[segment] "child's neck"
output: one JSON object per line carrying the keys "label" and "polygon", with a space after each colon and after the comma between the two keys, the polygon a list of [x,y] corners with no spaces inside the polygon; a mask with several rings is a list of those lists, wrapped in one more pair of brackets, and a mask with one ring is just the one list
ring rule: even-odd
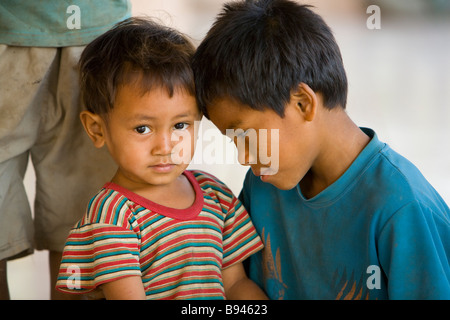
{"label": "child's neck", "polygon": [[195,201],[195,191],[193,187],[186,176],[183,174],[177,177],[172,183],[163,185],[153,185],[141,183],[139,184],[131,183],[117,175],[111,181],[127,189],[132,192],[153,202],[163,206],[175,209],[185,209],[190,207]]}
{"label": "child's neck", "polygon": [[325,129],[321,136],[321,151],[310,170],[300,182],[300,186],[303,195],[307,198],[311,198],[317,195],[328,187],[342,176],[370,141],[370,139],[347,115],[344,110],[331,111],[326,117],[323,117]]}

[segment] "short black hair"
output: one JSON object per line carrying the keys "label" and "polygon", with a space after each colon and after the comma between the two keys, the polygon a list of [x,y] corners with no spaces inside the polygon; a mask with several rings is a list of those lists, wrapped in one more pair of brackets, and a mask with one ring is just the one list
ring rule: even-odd
{"label": "short black hair", "polygon": [[133,85],[143,94],[156,87],[168,89],[169,96],[173,96],[174,90],[184,90],[190,94],[195,96],[195,86],[191,64],[192,57],[195,51],[195,47],[187,36],[171,28],[164,26],[149,18],[139,17],[133,17],[119,23],[87,45],[82,54],[79,62],[80,80],[80,90],[83,103],[89,111],[102,115],[106,114],[113,108],[118,87],[125,85]]}
{"label": "short black hair", "polygon": [[345,108],[348,88],[346,75],[340,51],[331,30],[321,17],[312,11],[308,5],[301,5],[293,1],[285,0],[246,0],[226,3],[210,30],[197,49],[193,59],[193,66],[197,100],[204,114],[208,116],[207,109],[216,99],[230,98],[257,110],[272,109],[283,117],[285,105],[289,102],[292,91],[302,82],[307,84],[316,92],[320,92],[323,96],[325,107],[331,109],[337,106]]}

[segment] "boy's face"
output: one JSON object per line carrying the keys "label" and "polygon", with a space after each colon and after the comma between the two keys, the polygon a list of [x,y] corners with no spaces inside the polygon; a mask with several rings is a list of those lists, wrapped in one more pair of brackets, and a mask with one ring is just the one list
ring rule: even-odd
{"label": "boy's face", "polygon": [[[305,120],[304,114],[294,100],[287,104],[284,118],[280,117],[277,113],[270,109],[259,111],[229,99],[221,99],[207,110],[211,120],[224,135],[229,129],[242,129],[247,137],[245,149],[237,143],[238,139],[234,139],[238,147],[239,159],[245,158],[245,163],[240,162],[245,165],[250,165],[254,174],[260,177],[263,182],[270,183],[279,189],[288,190],[296,186],[305,175],[311,167],[318,151],[315,141],[315,132],[311,123]],[[257,148],[251,148],[252,140],[247,136],[249,132],[256,133],[257,139]],[[272,155],[271,164],[261,160],[266,155]],[[270,134],[275,131],[279,134]],[[274,154],[279,159],[274,159]],[[277,161],[276,166],[272,165]]]}
{"label": "boy's face", "polygon": [[142,96],[134,87],[123,86],[118,89],[114,107],[109,113],[105,122],[105,141],[110,153],[119,167],[113,182],[119,182],[123,186],[131,190],[150,186],[167,185],[176,180],[187,167],[194,153],[196,137],[195,122],[200,120],[201,116],[197,106],[195,98],[182,90],[176,90],[171,98],[165,88],[155,88]]}

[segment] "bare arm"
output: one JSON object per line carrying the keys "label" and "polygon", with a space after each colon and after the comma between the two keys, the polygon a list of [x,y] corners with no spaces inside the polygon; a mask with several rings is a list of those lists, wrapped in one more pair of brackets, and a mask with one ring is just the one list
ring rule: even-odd
{"label": "bare arm", "polygon": [[226,298],[230,300],[267,300],[268,298],[261,288],[255,284],[252,280],[249,279],[245,273],[242,263],[237,263],[230,267],[222,270],[222,275]]}
{"label": "bare arm", "polygon": [[145,300],[146,298],[145,292],[140,276],[132,276],[124,278],[106,283],[101,286],[106,299],[109,300]]}

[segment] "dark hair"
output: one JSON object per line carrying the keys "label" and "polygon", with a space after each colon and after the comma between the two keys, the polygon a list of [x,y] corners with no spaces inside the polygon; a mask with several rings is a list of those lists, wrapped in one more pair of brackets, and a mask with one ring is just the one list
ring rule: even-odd
{"label": "dark hair", "polygon": [[195,96],[195,87],[191,65],[191,59],[196,49],[186,36],[175,30],[161,25],[148,19],[132,17],[120,23],[88,44],[81,56],[79,64],[80,76],[80,86],[82,101],[88,110],[97,114],[107,114],[113,107],[118,87],[122,85],[134,85],[143,94],[155,87],[162,87],[167,89],[170,96],[177,90],[182,89]]}
{"label": "dark hair", "polygon": [[347,96],[347,80],[339,48],[330,29],[320,16],[310,10],[308,6],[285,0],[250,0],[227,3],[203,41],[199,46],[193,60],[193,67],[198,104],[207,117],[207,107],[213,103],[215,99],[228,97],[257,110],[270,108],[277,112],[280,116],[284,116],[285,105],[289,102],[292,91],[302,82],[307,84],[316,92],[322,93],[325,107],[331,109],[339,105],[345,109]]}

